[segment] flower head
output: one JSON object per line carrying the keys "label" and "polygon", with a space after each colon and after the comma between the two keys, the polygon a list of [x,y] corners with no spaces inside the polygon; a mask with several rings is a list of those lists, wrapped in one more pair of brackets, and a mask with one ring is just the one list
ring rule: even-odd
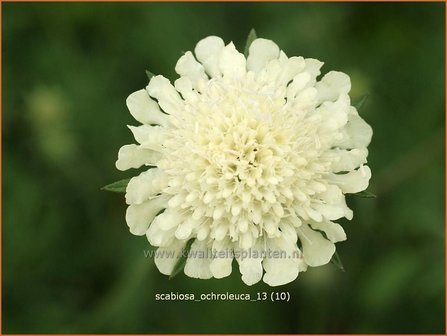
{"label": "flower head", "polygon": [[146,235],[151,244],[160,247],[154,261],[162,273],[170,275],[177,261],[168,251],[178,256],[189,240],[193,240],[184,271],[187,276],[198,278],[221,278],[231,274],[233,258],[237,260],[243,281],[249,286],[261,280],[273,286],[291,282],[309,266],[315,267],[328,263],[335,252],[335,243],[347,239],[343,228],[332,221],[344,217],[352,220],[353,213],[346,205],[345,194],[359,192],[367,188],[372,173],[366,163],[372,130],[351,105],[348,93],[351,87],[350,78],[344,73],[332,71],[318,80],[323,63],[314,59],[287,56],[273,41],[258,38],[250,45],[248,57],[238,52],[232,43],[225,45],[221,37],[209,36],[198,43],[193,53],[188,51],[178,60],[175,70],[180,76],[173,84],[162,76],[152,77],[147,87],[130,95],[126,101],[130,112],[142,125],[130,128],[138,144],[125,145],[120,149],[116,166],[121,170],[143,166],[153,167],[130,180],[126,190],[127,213],[126,220],[132,234]]}

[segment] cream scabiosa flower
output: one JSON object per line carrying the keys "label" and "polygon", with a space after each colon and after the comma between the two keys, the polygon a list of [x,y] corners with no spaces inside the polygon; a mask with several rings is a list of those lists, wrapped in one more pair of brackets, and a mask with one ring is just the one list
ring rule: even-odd
{"label": "cream scabiosa flower", "polygon": [[[261,280],[272,286],[282,285],[292,281],[309,266],[314,267],[328,264],[335,251],[335,243],[347,239],[343,228],[334,221],[343,217],[352,220],[353,214],[346,204],[345,194],[359,192],[367,188],[372,173],[366,164],[372,129],[351,105],[348,93],[351,87],[350,79],[345,73],[332,71],[318,79],[323,63],[315,59],[287,56],[273,41],[259,38],[252,41],[247,58],[237,51],[233,43],[225,44],[220,37],[210,36],[198,42],[193,53],[188,51],[178,61],[175,68],[180,77],[173,84],[162,76],[152,77],[147,87],[130,95],[126,103],[134,118],[143,125],[129,126],[138,144],[125,145],[120,149],[116,165],[119,170],[149,166],[153,167],[131,179],[126,190],[127,213],[126,220],[132,234],[146,235],[151,245],[159,247],[154,260],[161,273],[170,275],[178,259],[160,252],[174,251],[178,256],[189,240],[194,239],[184,270],[186,275],[201,279],[226,277],[231,273],[233,259],[237,260],[243,281],[250,286]],[[280,257],[269,257],[267,251],[280,251]],[[226,253],[206,253],[210,250]]]}

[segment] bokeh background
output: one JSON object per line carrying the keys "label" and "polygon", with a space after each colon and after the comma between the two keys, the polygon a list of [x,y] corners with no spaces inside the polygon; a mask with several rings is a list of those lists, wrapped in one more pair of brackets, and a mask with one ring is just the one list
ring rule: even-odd
{"label": "bokeh background", "polygon": [[[438,3],[99,3],[65,3],[39,4],[3,3],[2,167],[3,171],[2,235],[3,279],[3,333],[444,333],[445,262],[444,257],[444,138],[445,134],[444,91],[444,3]],[[352,99],[357,99],[367,92],[370,98],[360,112],[375,130],[369,158],[373,173],[370,189],[378,198],[347,200],[355,213],[354,220],[343,222],[349,241],[337,244],[346,272],[332,265],[309,270],[291,284],[272,289],[261,283],[251,287],[243,286],[236,266],[231,277],[221,280],[194,280],[181,275],[170,281],[157,271],[152,260],[144,258],[143,251],[150,247],[145,238],[130,235],[124,219],[125,207],[123,195],[100,191],[100,186],[132,176],[134,172],[118,172],[114,165],[119,146],[134,141],[125,124],[136,124],[124,106],[127,95],[147,85],[146,70],[175,79],[174,66],[183,51],[191,50],[197,41],[208,35],[218,35],[242,48],[248,32],[254,26],[259,35],[276,41],[287,54],[318,58],[325,61],[324,72],[333,69],[350,73],[353,82]],[[290,291],[291,302],[155,302],[155,293],[254,293],[271,290]]]}

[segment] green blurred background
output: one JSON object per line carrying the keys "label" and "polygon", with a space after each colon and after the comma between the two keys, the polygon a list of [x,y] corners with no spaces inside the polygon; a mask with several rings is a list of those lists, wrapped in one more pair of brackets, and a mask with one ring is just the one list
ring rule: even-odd
{"label": "green blurred background", "polygon": [[[438,3],[183,3],[67,3],[37,4],[3,3],[3,105],[2,121],[3,145],[3,333],[409,333],[444,333],[444,184],[444,91],[444,3]],[[126,226],[124,195],[99,191],[100,187],[116,180],[132,176],[134,172],[118,172],[114,165],[119,147],[134,141],[125,124],[136,124],[126,109],[125,97],[148,84],[144,69],[175,79],[174,66],[183,51],[191,50],[197,41],[208,35],[218,35],[242,48],[251,27],[256,28],[259,36],[275,40],[287,54],[318,58],[326,62],[323,71],[340,70],[352,75],[354,100],[369,92],[369,100],[360,113],[375,129],[369,159],[373,172],[370,190],[379,196],[375,199],[348,199],[355,214],[353,221],[343,223],[349,240],[337,245],[346,270],[342,272],[332,265],[309,270],[291,284],[272,289],[261,283],[249,288],[242,283],[236,266],[231,277],[221,280],[194,280],[181,275],[171,281],[157,271],[152,260],[144,258],[143,250],[150,247],[144,237],[131,236]],[[196,294],[214,292],[253,293],[272,290],[289,291],[292,296],[291,302],[155,302],[155,293],[178,292]]]}

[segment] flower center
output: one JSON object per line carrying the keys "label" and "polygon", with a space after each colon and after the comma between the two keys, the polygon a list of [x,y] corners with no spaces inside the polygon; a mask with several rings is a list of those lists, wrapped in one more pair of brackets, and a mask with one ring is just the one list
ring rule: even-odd
{"label": "flower center", "polygon": [[[296,113],[291,113],[282,94],[263,94],[259,88],[235,88],[230,85],[227,87],[215,82],[205,89],[196,101],[186,101],[185,113],[177,122],[177,128],[173,129],[166,144],[166,152],[159,166],[170,176],[169,187],[164,191],[177,196],[179,208],[192,212],[192,218],[202,223],[208,223],[211,237],[217,239],[227,234],[234,240],[247,236],[244,246],[249,246],[259,236],[265,235],[272,237],[279,235],[279,224],[281,219],[295,214],[294,192],[300,192],[303,186],[302,182],[310,177],[305,168],[307,161],[300,153],[300,133],[311,131],[306,120],[300,120]],[[301,200],[305,201],[302,191]]]}

